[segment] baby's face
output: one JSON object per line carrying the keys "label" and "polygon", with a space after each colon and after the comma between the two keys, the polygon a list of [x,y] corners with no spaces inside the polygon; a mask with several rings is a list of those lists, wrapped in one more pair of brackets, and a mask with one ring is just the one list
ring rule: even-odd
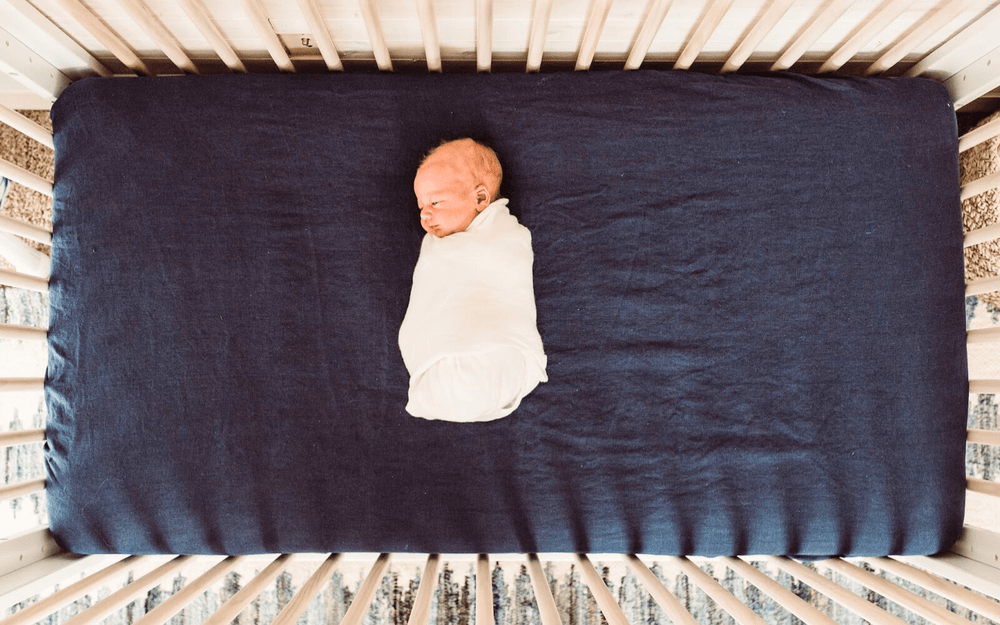
{"label": "baby's face", "polygon": [[465,230],[480,212],[488,206],[491,200],[489,193],[483,185],[476,185],[464,168],[455,167],[453,161],[446,155],[435,154],[419,169],[414,180],[414,189],[421,215],[421,224],[424,230],[440,238]]}

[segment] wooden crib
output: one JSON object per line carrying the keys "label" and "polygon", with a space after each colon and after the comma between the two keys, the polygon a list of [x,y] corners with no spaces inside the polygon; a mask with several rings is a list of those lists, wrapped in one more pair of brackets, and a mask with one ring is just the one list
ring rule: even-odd
{"label": "wooden crib", "polygon": [[[989,113],[1000,109],[1000,6],[985,0],[859,2],[855,0],[682,0],[563,2],[476,2],[357,3],[268,3],[246,0],[231,5],[213,0],[82,2],[75,0],[0,0],[0,121],[52,148],[52,134],[12,110],[47,108],[71,82],[85,76],[347,71],[466,72],[662,68],[715,72],[770,71],[931,77],[944,83],[958,112]],[[730,569],[807,624],[834,622],[772,579],[781,571],[871,623],[900,622],[886,610],[817,573],[816,568],[833,571],[933,623],[966,622],[954,613],[883,578],[887,573],[1000,623],[1000,518],[999,514],[966,529],[949,553],[933,556],[874,558],[824,560],[812,568],[786,557],[715,558],[716,571]],[[317,568],[274,621],[295,624],[341,562],[375,560],[342,622],[362,623],[390,559],[424,563],[424,578],[433,581],[441,562],[463,562],[476,567],[475,621],[484,625],[494,620],[490,562],[521,562],[527,567],[542,624],[561,623],[542,563],[571,561],[579,570],[608,623],[629,623],[592,562],[621,559],[674,623],[697,622],[650,570],[653,558],[628,554],[459,554],[451,555],[333,554],[328,557],[288,554],[268,557],[263,570],[205,621],[222,625],[234,619],[297,558]],[[0,530],[0,608],[6,609],[38,594],[44,597],[1,622],[11,625],[39,622],[81,596],[128,578],[129,583],[76,617],[72,623],[98,623],[194,561],[216,562],[203,556],[82,556],[61,551],[45,527],[14,535]],[[763,619],[698,567],[702,558],[661,558],[675,566],[737,622],[748,625]],[[142,620],[143,624],[164,623],[247,559],[241,556],[221,560]],[[0,271],[0,285],[43,292],[48,289],[43,257],[40,270]],[[51,197],[54,183],[1,160],[0,175]],[[51,245],[51,231],[0,216],[0,231]],[[435,583],[420,584],[408,623],[427,623]],[[44,492],[45,479],[0,485],[0,502]],[[0,379],[0,393],[40,392],[44,382],[39,371],[34,376]],[[2,325],[0,340],[46,342],[46,328]],[[44,429],[0,432],[0,443],[4,448],[45,442]],[[1000,135],[1000,119],[961,136],[962,152]],[[26,246],[8,241],[0,252],[26,266],[38,266],[39,256]],[[1000,328],[970,330],[967,343],[1000,350]],[[1000,483],[969,477],[966,491],[1000,500]],[[1000,432],[969,428],[967,443],[1000,447]],[[965,247],[1000,238],[1000,223],[967,233]],[[1000,185],[999,173],[963,185],[963,199]],[[1000,277],[968,282],[967,297],[1000,290]],[[970,379],[970,394],[1000,394],[1000,379]],[[747,562],[765,561],[771,577]]]}

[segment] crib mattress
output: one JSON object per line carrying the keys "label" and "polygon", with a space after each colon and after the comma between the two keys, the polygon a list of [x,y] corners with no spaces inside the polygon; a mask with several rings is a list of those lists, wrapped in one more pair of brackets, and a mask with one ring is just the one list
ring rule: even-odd
{"label": "crib mattress", "polygon": [[[56,157],[46,460],[51,530],[62,547],[77,553],[470,552],[632,552],[655,554],[785,554],[803,557],[935,553],[952,545],[962,526],[967,393],[961,225],[954,112],[943,86],[927,80],[615,71],[528,75],[275,75],[79,80],[53,106]],[[533,237],[537,322],[548,359],[548,378],[508,417],[491,423],[461,424],[415,419],[405,412],[408,378],[397,344],[422,235],[411,181],[422,154],[440,140],[465,136],[490,142],[506,170],[501,194]]]}

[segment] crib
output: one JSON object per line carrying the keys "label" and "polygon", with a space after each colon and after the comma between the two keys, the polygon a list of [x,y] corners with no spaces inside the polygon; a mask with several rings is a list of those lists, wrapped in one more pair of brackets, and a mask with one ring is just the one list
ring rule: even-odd
{"label": "crib", "polygon": [[[87,76],[115,77],[226,73],[422,72],[469,73],[653,68],[722,73],[760,72],[930,77],[944,84],[958,113],[996,112],[1000,87],[1000,9],[994,2],[974,1],[741,0],[560,3],[550,1],[438,3],[424,0],[408,5],[361,0],[354,4],[238,2],[105,2],[0,0],[1,121],[45,146],[53,147],[53,135],[13,109],[47,109],[71,82]],[[742,578],[782,608],[766,617],[777,623],[791,615],[809,624],[834,622],[841,613],[873,623],[1000,621],[1000,484],[969,476],[966,493],[993,502],[948,551],[937,555],[828,559],[808,564],[785,556],[655,557],[641,554],[527,553],[471,554],[353,553],[232,556],[78,555],[61,550],[46,526],[0,538],[0,608],[22,605],[2,622],[9,625],[45,622],[65,606],[104,586],[119,588],[73,618],[73,624],[102,622],[182,571],[199,576],[142,618],[143,625],[168,622],[229,573],[256,563],[258,572],[208,616],[204,623],[231,623],[296,561],[310,575],[274,618],[274,623],[298,623],[339,567],[361,562],[366,574],[341,623],[383,622],[370,607],[391,563],[424,569],[406,619],[415,625],[429,621],[439,568],[450,563],[470,567],[476,580],[469,599],[477,624],[495,623],[494,562],[520,563],[530,578],[532,608],[544,625],[566,622],[555,602],[550,567],[574,565],[606,622],[621,625],[631,622],[599,571],[600,562],[621,562],[672,623],[698,623],[693,610],[668,589],[652,563],[668,563],[740,625],[766,620],[721,583],[724,576]],[[1,285],[45,293],[48,288],[47,258],[15,240],[6,238],[0,253],[18,263],[19,271],[0,270]],[[53,182],[0,160],[0,176],[52,197]],[[51,230],[0,216],[0,231],[50,245]],[[777,581],[780,575],[827,597],[844,611],[820,610]],[[43,494],[45,479],[0,485],[0,502]],[[0,339],[35,344],[46,342],[46,328],[2,325]],[[0,432],[0,444],[7,448],[45,443],[44,428]],[[38,376],[0,378],[0,393],[39,393],[45,381]],[[1000,135],[1000,119],[960,136],[959,149],[963,152]],[[1000,349],[1000,328],[969,330],[969,349]],[[1000,174],[991,174],[961,186],[963,200],[1000,185]],[[966,283],[967,298],[1000,291],[1000,278],[988,277]],[[1000,238],[1000,223],[966,233],[966,248]],[[969,379],[969,397],[1000,393],[1000,379]],[[967,443],[1000,448],[1000,432],[970,428]],[[722,574],[706,574],[706,564]]]}

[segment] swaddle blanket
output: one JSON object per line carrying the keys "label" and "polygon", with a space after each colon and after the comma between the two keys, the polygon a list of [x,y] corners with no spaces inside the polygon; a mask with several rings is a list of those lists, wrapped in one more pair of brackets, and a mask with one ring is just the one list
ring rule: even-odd
{"label": "swaddle blanket", "polygon": [[509,415],[538,384],[546,381],[546,358],[537,328],[532,278],[533,257],[530,231],[508,212],[507,199],[499,199],[482,211],[464,231],[440,238],[428,233],[424,236],[414,274],[409,304],[399,332],[399,346],[410,377],[407,412],[418,417],[456,421],[486,421]]}

